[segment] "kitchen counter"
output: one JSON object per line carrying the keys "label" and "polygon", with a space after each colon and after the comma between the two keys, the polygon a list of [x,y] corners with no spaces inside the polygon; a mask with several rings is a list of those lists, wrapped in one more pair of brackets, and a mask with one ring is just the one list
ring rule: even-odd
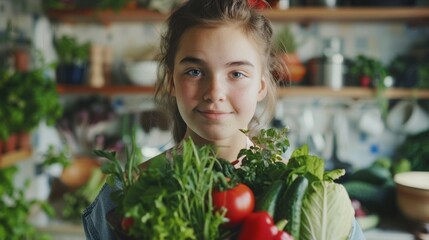
{"label": "kitchen counter", "polygon": [[[46,226],[42,227],[38,227],[38,231],[49,234],[53,239],[58,240],[85,240],[85,236],[84,234],[82,225],[64,222],[57,220],[53,220]],[[367,240],[415,240],[414,235],[408,232],[401,230],[388,229],[378,228],[374,228],[363,231]]]}
{"label": "kitchen counter", "polygon": [[[410,228],[418,226],[414,223],[408,222],[399,216],[394,216],[387,219],[383,218],[377,226],[376,228],[371,228],[364,230],[364,234],[367,240],[400,240],[429,239],[429,234],[421,235],[421,238],[415,238]],[[39,218],[36,225],[37,229],[42,233],[46,233],[56,240],[84,240],[85,237],[82,224],[78,222],[71,222],[58,219],[47,219]]]}
{"label": "kitchen counter", "polygon": [[[45,226],[41,227],[37,227],[40,232],[46,233],[50,235],[53,239],[58,240],[84,240],[85,238],[82,225],[77,223],[71,223],[58,220],[50,220],[49,224]],[[368,229],[363,232],[367,240],[415,240],[414,235],[401,229],[402,230],[394,229],[379,228]]]}
{"label": "kitchen counter", "polygon": [[413,235],[411,233],[405,232],[401,230],[384,229],[380,228],[375,228],[364,231],[364,234],[367,240],[413,240],[415,239]]}
{"label": "kitchen counter", "polygon": [[429,224],[426,224],[415,222],[408,220],[398,213],[397,215],[382,218],[376,228],[370,228],[364,231],[364,234],[367,240],[423,240],[429,240]]}
{"label": "kitchen counter", "polygon": [[86,239],[84,233],[83,228],[81,224],[64,222],[57,220],[51,220],[48,225],[44,226],[40,226],[36,228],[42,233],[46,233],[52,237],[52,239],[59,240],[84,240]]}

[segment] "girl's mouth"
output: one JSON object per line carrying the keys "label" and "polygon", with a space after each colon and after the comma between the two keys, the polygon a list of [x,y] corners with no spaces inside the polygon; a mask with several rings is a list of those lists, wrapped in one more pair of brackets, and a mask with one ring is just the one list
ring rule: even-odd
{"label": "girl's mouth", "polygon": [[201,114],[204,117],[211,120],[217,120],[221,119],[230,114],[229,112],[220,111],[216,110],[197,110],[197,112]]}

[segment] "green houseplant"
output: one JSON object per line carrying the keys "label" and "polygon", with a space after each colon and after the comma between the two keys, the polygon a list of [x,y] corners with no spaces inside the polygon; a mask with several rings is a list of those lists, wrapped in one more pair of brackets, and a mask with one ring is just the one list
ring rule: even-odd
{"label": "green houseplant", "polygon": [[56,75],[58,83],[69,84],[82,84],[84,81],[88,63],[90,48],[90,42],[79,43],[75,37],[71,36],[64,35],[54,39],[54,44],[58,57],[58,64],[56,68]]}
{"label": "green houseplant", "polygon": [[279,52],[281,57],[285,63],[287,67],[289,72],[288,76],[283,76],[284,80],[291,82],[301,82],[306,72],[306,70],[299,56],[296,51],[298,46],[295,37],[291,31],[289,26],[286,26],[276,34],[274,41],[274,45],[275,49]]}
{"label": "green houseplant", "polygon": [[349,72],[350,76],[356,81],[363,87],[374,87],[376,90],[376,96],[378,103],[383,119],[386,119],[387,115],[388,107],[388,100],[384,96],[384,92],[386,88],[384,81],[388,74],[388,70],[379,60],[366,56],[362,55],[358,55],[352,62]]}
{"label": "green houseplant", "polygon": [[51,205],[44,201],[35,200],[26,198],[25,193],[29,186],[30,181],[26,181],[23,187],[16,186],[15,179],[18,169],[16,166],[4,168],[0,168],[0,196],[3,196],[0,200],[0,239],[10,239],[14,240],[25,239],[52,239],[45,234],[40,234],[32,224],[30,223],[28,218],[32,207],[38,206],[46,213],[50,216],[54,216],[54,210]]}
{"label": "green houseplant", "polygon": [[352,61],[349,73],[351,77],[358,81],[359,85],[363,87],[377,87],[387,75],[387,70],[385,66],[378,60],[374,58],[363,55],[359,55]]}
{"label": "green houseplant", "polygon": [[295,53],[297,49],[297,44],[295,38],[292,33],[289,26],[284,26],[276,35],[274,43],[274,47],[279,51],[286,53]]}
{"label": "green houseplant", "polygon": [[0,139],[5,140],[11,135],[23,132],[29,132],[35,128],[44,119],[48,125],[53,125],[62,114],[63,109],[59,99],[55,84],[45,73],[46,68],[42,67],[37,69],[33,69],[26,72],[15,72],[4,70],[0,70],[0,101],[2,104],[0,107],[0,119],[2,119],[2,124],[0,127]]}

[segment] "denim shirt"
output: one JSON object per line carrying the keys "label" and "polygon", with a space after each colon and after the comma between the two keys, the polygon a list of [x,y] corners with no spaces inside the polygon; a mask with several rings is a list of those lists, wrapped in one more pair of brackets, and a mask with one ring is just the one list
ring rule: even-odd
{"label": "denim shirt", "polygon": [[[82,218],[86,239],[97,240],[111,240],[115,239],[115,236],[111,230],[106,219],[106,214],[115,207],[115,204],[111,201],[110,196],[113,190],[109,185],[105,184],[101,190],[99,194],[92,204],[90,204],[83,213]],[[353,227],[349,240],[364,240],[366,239],[361,229],[356,220],[354,220]],[[119,185],[116,187],[120,187]]]}
{"label": "denim shirt", "polygon": [[106,214],[111,210],[115,208],[116,206],[111,199],[110,196],[113,190],[108,184],[104,184],[100,192],[96,198],[84,211],[82,215],[83,228],[85,233],[86,239],[97,240],[111,240],[116,239],[114,234],[109,225],[106,218]]}

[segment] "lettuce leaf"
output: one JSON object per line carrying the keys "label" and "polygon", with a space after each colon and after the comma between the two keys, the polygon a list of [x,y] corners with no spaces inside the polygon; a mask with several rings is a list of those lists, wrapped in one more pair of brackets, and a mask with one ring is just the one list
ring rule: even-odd
{"label": "lettuce leaf", "polygon": [[345,189],[342,185],[328,181],[313,181],[307,190],[306,196],[304,197],[301,215],[301,222],[300,239],[322,240],[341,239],[348,239],[353,226],[354,212],[350,199]]}

